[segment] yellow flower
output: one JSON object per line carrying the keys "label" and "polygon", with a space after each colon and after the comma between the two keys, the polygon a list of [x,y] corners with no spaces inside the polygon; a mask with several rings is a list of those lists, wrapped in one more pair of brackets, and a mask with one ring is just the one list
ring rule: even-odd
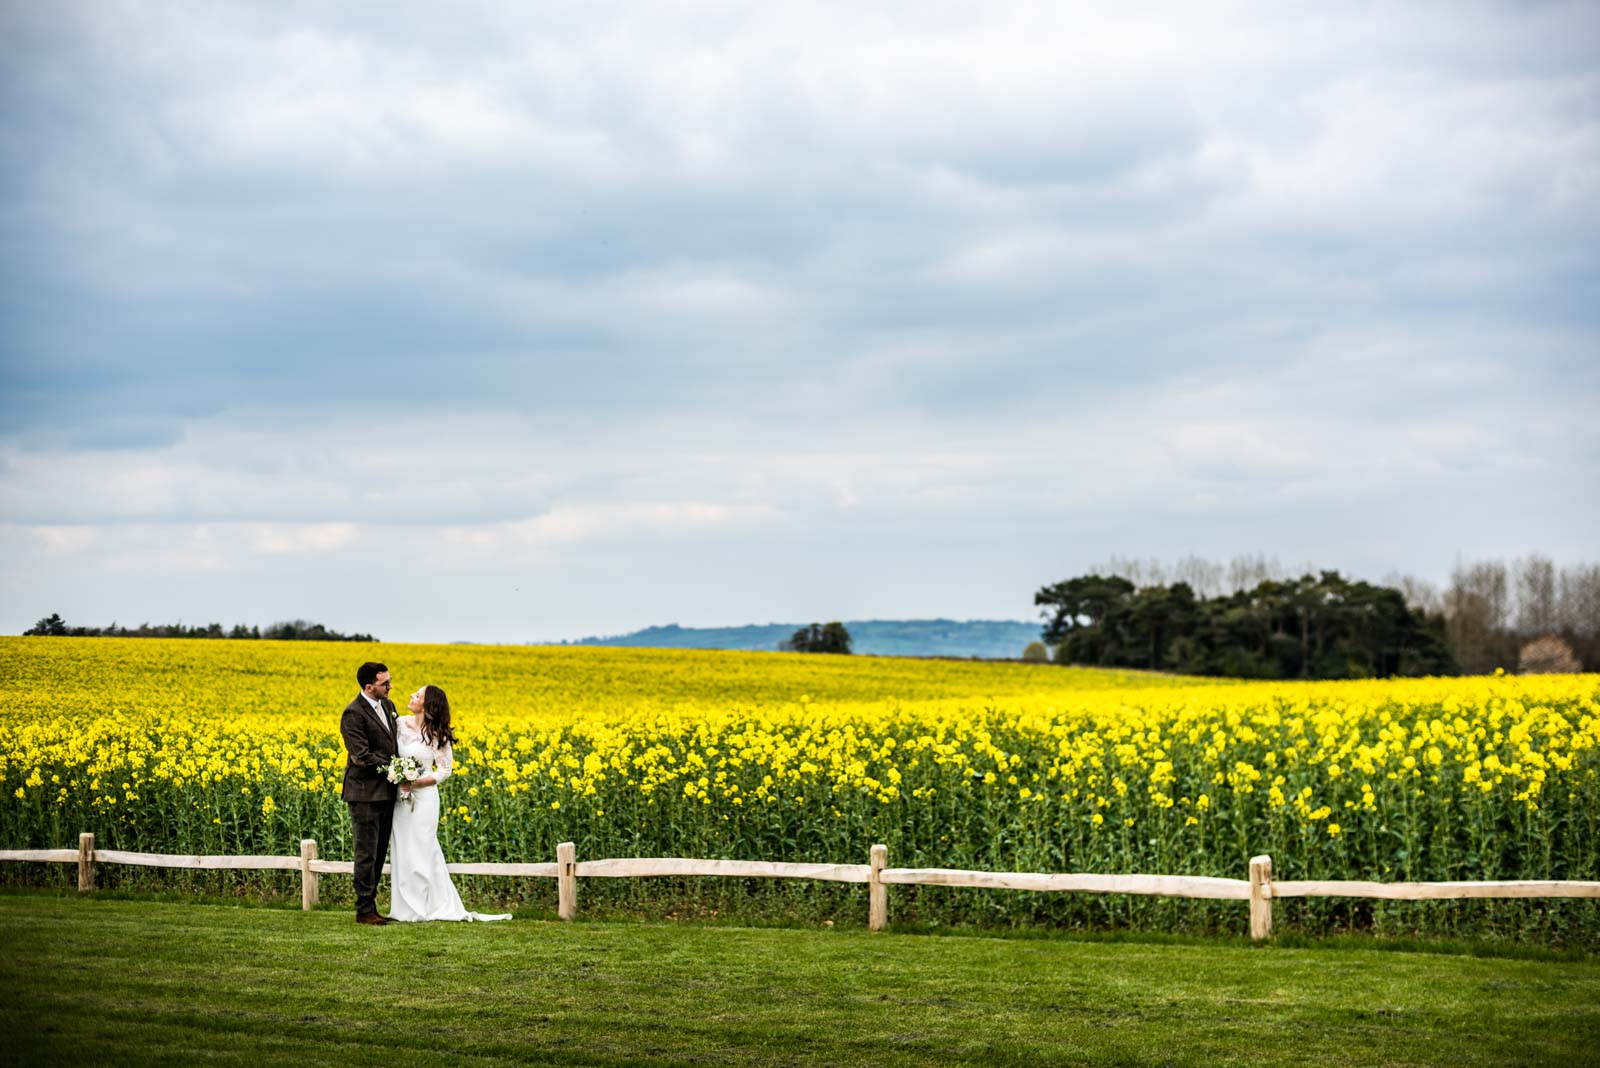
{"label": "yellow flower", "polygon": [[[1466,819],[1506,828],[1529,857],[1570,813],[1600,810],[1600,691],[1594,675],[1270,683],[1176,678],[1072,668],[1019,672],[1020,665],[844,658],[831,662],[753,654],[658,650],[395,646],[387,655],[451,682],[462,796],[486,802],[476,813],[454,805],[440,819],[473,817],[469,848],[516,859],[520,842],[566,835],[564,801],[576,795],[595,848],[691,855],[692,843],[715,842],[731,856],[770,857],[773,838],[794,838],[796,851],[831,856],[841,829],[870,821],[888,833],[979,807],[1001,841],[1025,841],[1041,827],[1059,827],[1070,850],[1095,835],[1107,865],[1132,871],[1189,860],[1155,860],[1202,824],[1245,848],[1260,848],[1287,825],[1325,824],[1324,857],[1345,878],[1375,878],[1403,844],[1382,838],[1376,856],[1357,849],[1366,812],[1405,825],[1415,844]],[[0,758],[0,779],[18,804],[0,815],[15,836],[50,837],[70,821],[108,819],[128,849],[248,852],[228,839],[276,824],[280,838],[345,817],[339,796],[346,757],[336,721],[348,698],[344,651],[311,643],[262,644],[241,673],[237,643],[155,639],[47,641],[0,637],[0,691],[7,699],[8,748]],[[79,714],[86,657],[117,673],[116,698],[106,710]],[[998,866],[988,844],[931,840],[925,863],[950,863],[965,849]],[[20,802],[54,782],[49,822]],[[1446,845],[1430,878],[1466,865],[1465,850]],[[267,815],[282,806],[295,821],[251,821],[248,797]],[[1594,866],[1594,849],[1584,844],[1569,863]],[[1142,832],[1104,839],[1117,820]],[[155,827],[186,828],[176,844]],[[1341,819],[1358,819],[1347,840]]]}

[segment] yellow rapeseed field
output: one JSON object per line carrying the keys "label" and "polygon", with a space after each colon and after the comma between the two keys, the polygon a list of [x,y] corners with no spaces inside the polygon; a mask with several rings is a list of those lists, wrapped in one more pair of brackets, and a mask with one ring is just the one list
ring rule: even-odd
{"label": "yellow rapeseed field", "polygon": [[177,640],[0,638],[0,695],[12,730],[0,756],[0,847],[62,847],[92,829],[103,846],[169,852],[292,854],[300,837],[318,838],[324,857],[348,856],[348,820],[338,794],[344,756],[336,726],[363,658],[387,662],[400,695],[429,682],[450,693],[460,742],[441,835],[452,860],[545,860],[568,838],[583,856],[687,856],[863,862],[871,842],[887,842],[893,864],[1015,870],[1191,873],[1243,877],[1250,854],[1273,853],[1279,877],[1406,879],[1600,878],[1600,675],[1297,683],[1247,683],[1021,664],[589,648],[372,645]]}

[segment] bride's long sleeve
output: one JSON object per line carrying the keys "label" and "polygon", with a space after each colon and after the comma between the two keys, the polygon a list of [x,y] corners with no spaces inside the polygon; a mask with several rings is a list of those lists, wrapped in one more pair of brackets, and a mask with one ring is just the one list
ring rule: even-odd
{"label": "bride's long sleeve", "polygon": [[435,750],[435,768],[433,772],[436,787],[440,785],[451,775],[453,764],[453,751],[451,745],[447,744],[441,749]]}

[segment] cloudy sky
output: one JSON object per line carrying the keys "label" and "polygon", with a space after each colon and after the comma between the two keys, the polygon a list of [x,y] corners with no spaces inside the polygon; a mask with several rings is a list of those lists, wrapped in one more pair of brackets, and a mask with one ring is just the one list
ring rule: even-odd
{"label": "cloudy sky", "polygon": [[682,625],[877,617],[1033,618],[1032,591],[1110,557],[1277,555],[1378,579],[1393,570],[1443,580],[1455,560],[1543,552],[1562,563],[1600,556],[1600,8],[1592,3],[935,4],[575,3],[52,3],[0,4],[0,632],[16,633],[52,610],[79,624],[313,619],[393,640],[536,640]]}

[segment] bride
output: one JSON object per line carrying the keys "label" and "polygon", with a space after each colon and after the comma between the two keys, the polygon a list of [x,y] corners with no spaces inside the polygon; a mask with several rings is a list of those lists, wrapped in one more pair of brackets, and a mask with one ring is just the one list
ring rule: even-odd
{"label": "bride", "polygon": [[438,785],[451,775],[453,736],[447,697],[441,689],[428,684],[411,696],[408,707],[413,715],[399,717],[397,735],[399,756],[414,758],[424,773],[413,782],[402,785],[395,809],[391,839],[391,916],[395,921],[412,922],[435,920],[472,921],[509,920],[510,914],[490,915],[467,912],[449,877],[444,856],[436,835],[441,808]]}

